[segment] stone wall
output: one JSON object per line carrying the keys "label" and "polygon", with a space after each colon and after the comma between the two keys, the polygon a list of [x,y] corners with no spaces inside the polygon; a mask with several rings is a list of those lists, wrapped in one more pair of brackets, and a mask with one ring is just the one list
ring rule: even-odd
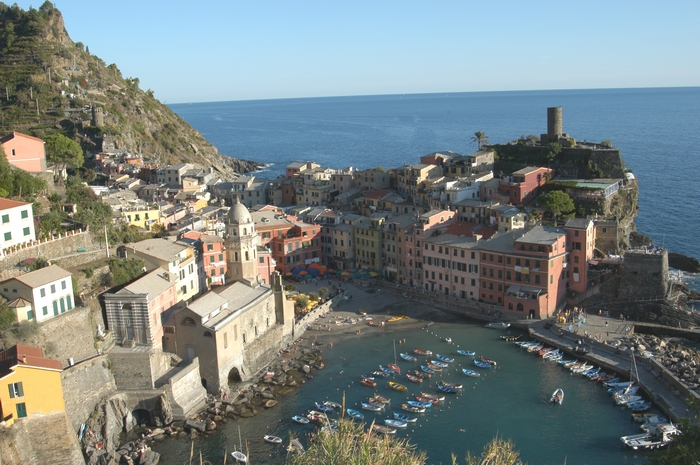
{"label": "stone wall", "polygon": [[243,379],[249,379],[273,360],[274,360],[280,350],[283,346],[284,336],[284,327],[281,325],[275,325],[268,330],[264,335],[245,345],[244,354],[244,373],[241,373]]}
{"label": "stone wall", "polygon": [[620,285],[617,296],[619,300],[642,301],[664,300],[669,289],[668,251],[664,249],[649,251],[645,249],[627,251],[624,257],[624,263],[620,273]]}
{"label": "stone wall", "polygon": [[62,364],[64,368],[70,365],[69,361],[72,357],[74,363],[91,358],[98,354],[95,344],[96,327],[93,313],[90,307],[79,307],[57,316],[41,324],[42,333],[45,339],[45,348],[47,356],[58,359]]}
{"label": "stone wall", "polygon": [[110,370],[110,362],[107,355],[101,355],[67,368],[61,374],[64,399],[67,416],[75,432],[79,430],[80,425],[85,422],[98,404],[103,401],[116,391],[116,386],[114,378]]}
{"label": "stone wall", "polygon": [[84,465],[85,463],[78,441],[77,436],[71,427],[64,412],[28,418],[17,422],[0,436],[0,464],[5,465]]}
{"label": "stone wall", "polygon": [[195,358],[190,364],[185,367],[178,373],[171,377],[165,388],[171,403],[172,411],[174,420],[182,419],[201,409],[205,405],[207,394],[206,389],[202,386],[199,368],[199,359]]}

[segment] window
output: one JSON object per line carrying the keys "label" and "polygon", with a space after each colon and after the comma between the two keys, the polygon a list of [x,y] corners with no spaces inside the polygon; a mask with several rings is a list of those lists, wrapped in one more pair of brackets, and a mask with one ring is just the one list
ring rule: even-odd
{"label": "window", "polygon": [[553,284],[553,275],[550,275],[550,284]]}
{"label": "window", "polygon": [[25,227],[24,229],[23,227],[23,235],[25,236],[29,236],[30,234],[30,229],[29,227]]}
{"label": "window", "polygon": [[5,233],[4,234],[4,240],[9,241],[12,239],[11,236],[11,232],[7,232]]}
{"label": "window", "polygon": [[213,276],[211,277],[216,276],[216,269],[212,269],[211,272],[211,276]]}
{"label": "window", "polygon": [[40,291],[40,295],[41,297],[45,297],[46,294],[45,289],[46,288],[41,288]]}
{"label": "window", "polygon": [[227,348],[228,346],[228,339],[227,332],[224,332],[223,338],[224,340],[224,348]]}
{"label": "window", "polygon": [[61,282],[61,286],[62,290],[65,290],[66,288],[66,282],[65,280]]}
{"label": "window", "polygon": [[48,315],[48,308],[47,306],[43,306],[42,309],[42,315],[44,316]]}
{"label": "window", "polygon": [[212,338],[213,337],[211,332],[209,331],[205,331],[203,334],[204,337],[207,337]]}
{"label": "window", "polygon": [[5,214],[3,215],[2,216],[2,223],[9,223],[9,214]]}
{"label": "window", "polygon": [[9,389],[10,398],[22,397],[24,396],[22,382],[18,382],[16,383],[12,383],[8,385]]}
{"label": "window", "polygon": [[213,244],[207,244],[207,249],[208,251],[212,251],[214,247],[213,248]]}
{"label": "window", "polygon": [[223,261],[223,254],[219,254],[219,261]]}
{"label": "window", "polygon": [[56,291],[56,287],[55,284],[53,284],[50,286],[50,290],[53,295]]}
{"label": "window", "polygon": [[196,326],[196,323],[194,319],[190,317],[185,317],[182,321],[182,325],[185,326]]}

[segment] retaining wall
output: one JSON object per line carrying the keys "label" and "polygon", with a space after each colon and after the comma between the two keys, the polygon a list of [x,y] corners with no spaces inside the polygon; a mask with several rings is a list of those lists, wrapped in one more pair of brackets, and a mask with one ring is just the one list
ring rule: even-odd
{"label": "retaining wall", "polygon": [[184,419],[205,406],[207,395],[206,389],[202,386],[199,368],[199,360],[196,356],[193,361],[179,372],[171,377],[168,383],[165,387],[165,391],[168,395],[171,405],[174,420]]}
{"label": "retaining wall", "polygon": [[71,367],[66,368],[61,374],[63,391],[66,413],[73,429],[77,432],[81,424],[85,422],[97,405],[116,391],[116,384],[109,367],[109,359],[107,355],[100,355],[84,361]]}

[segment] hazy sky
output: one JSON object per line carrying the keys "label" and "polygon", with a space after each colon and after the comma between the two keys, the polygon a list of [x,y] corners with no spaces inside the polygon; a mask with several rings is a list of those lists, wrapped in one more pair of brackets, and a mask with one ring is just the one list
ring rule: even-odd
{"label": "hazy sky", "polygon": [[[116,63],[124,77],[139,77],[141,89],[152,89],[159,100],[169,103],[322,96],[475,91],[686,86],[700,86],[700,0],[571,1],[507,0],[464,1],[363,1],[245,1],[115,0],[109,1],[57,0],[54,5],[62,12],[69,35],[109,64]],[[21,8],[39,7],[43,1],[17,1]]]}

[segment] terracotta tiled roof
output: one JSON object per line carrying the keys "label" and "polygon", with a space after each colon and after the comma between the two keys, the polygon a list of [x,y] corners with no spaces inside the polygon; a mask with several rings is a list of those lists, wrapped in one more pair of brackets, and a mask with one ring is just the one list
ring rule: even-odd
{"label": "terracotta tiled roof", "polygon": [[44,357],[42,349],[37,347],[16,345],[0,353],[0,379],[10,373],[14,367],[19,366],[31,367],[51,370],[62,371],[62,364],[57,360],[48,359]]}
{"label": "terracotta tiled roof", "polygon": [[16,201],[3,198],[0,198],[0,210],[4,210],[7,209],[26,205],[30,205],[29,203]]}
{"label": "terracotta tiled roof", "polygon": [[390,191],[381,189],[375,189],[364,195],[365,200],[366,199],[380,199],[390,193]]}
{"label": "terracotta tiled roof", "polygon": [[28,135],[21,133],[17,132],[13,132],[5,136],[1,139],[0,138],[0,143],[4,143],[14,138],[19,136],[41,142],[43,143],[44,142],[42,139]]}

